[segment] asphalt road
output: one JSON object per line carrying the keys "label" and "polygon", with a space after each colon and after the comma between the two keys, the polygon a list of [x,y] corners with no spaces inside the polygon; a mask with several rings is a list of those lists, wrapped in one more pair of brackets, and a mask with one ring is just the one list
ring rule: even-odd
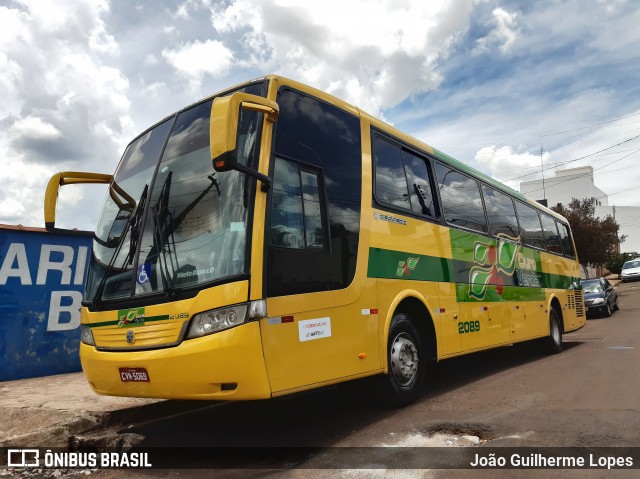
{"label": "asphalt road", "polygon": [[[166,454],[179,447],[237,446],[242,447],[378,447],[471,446],[481,450],[488,447],[640,447],[640,282],[617,287],[621,309],[610,318],[591,318],[582,330],[564,336],[564,352],[546,356],[535,343],[521,344],[443,361],[431,368],[424,394],[418,402],[404,409],[388,410],[378,406],[366,381],[345,389],[336,389],[267,401],[214,405],[208,404],[200,411],[168,418],[158,418],[119,431],[145,436],[139,446],[166,447]],[[94,472],[93,478],[136,477],[267,477],[509,477],[640,477],[640,470],[594,470],[494,471],[460,470],[453,471],[361,469],[347,471],[335,469],[318,470],[301,469],[286,471],[190,471],[140,471],[135,473],[111,470]]]}

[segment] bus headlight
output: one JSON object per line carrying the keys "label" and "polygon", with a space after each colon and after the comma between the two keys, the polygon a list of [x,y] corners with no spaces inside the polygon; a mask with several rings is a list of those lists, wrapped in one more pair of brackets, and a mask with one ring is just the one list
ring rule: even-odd
{"label": "bus headlight", "polygon": [[93,346],[95,346],[95,342],[91,329],[87,326],[83,324],[80,325],[81,342],[88,345]]}
{"label": "bus headlight", "polygon": [[244,323],[247,317],[247,304],[241,304],[239,305],[216,309],[196,314],[192,320],[186,338],[189,339],[203,336],[221,331],[238,325]]}

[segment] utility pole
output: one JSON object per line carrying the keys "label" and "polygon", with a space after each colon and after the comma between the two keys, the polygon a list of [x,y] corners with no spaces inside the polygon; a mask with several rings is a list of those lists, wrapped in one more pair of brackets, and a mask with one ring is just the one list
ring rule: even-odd
{"label": "utility pole", "polygon": [[[620,241],[620,237],[617,233],[616,237],[617,241],[616,242],[616,249],[618,254],[620,254],[621,248]],[[617,225],[616,218],[616,208],[614,204],[613,207],[613,219],[616,223]]]}
{"label": "utility pole", "polygon": [[542,176],[543,198],[544,199],[546,200],[545,179],[544,178],[543,157],[543,147],[541,144],[540,151],[541,170]]}

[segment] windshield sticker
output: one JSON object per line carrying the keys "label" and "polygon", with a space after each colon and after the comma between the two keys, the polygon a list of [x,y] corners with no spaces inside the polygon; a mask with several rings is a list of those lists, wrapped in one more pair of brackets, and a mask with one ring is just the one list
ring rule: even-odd
{"label": "windshield sticker", "polygon": [[144,325],[145,315],[145,310],[144,306],[139,308],[135,308],[120,310],[118,312],[118,321],[117,326],[122,328],[125,327],[133,327],[140,326]]}
{"label": "windshield sticker", "polygon": [[331,320],[329,316],[324,318],[320,318],[300,321],[298,322],[299,328],[299,338],[301,342],[319,339],[331,336]]}
{"label": "windshield sticker", "polygon": [[244,222],[231,222],[230,225],[230,231],[233,232],[243,232],[245,231],[245,227]]}
{"label": "windshield sticker", "polygon": [[140,285],[147,283],[150,281],[151,269],[151,264],[147,262],[146,263],[138,265],[138,269],[137,280]]}

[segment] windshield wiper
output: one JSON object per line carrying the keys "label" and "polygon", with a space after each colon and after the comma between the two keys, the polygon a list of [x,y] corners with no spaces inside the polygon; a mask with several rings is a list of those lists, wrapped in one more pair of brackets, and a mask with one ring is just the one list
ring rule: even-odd
{"label": "windshield wiper", "polygon": [[[109,263],[105,270],[99,285],[94,296],[94,300],[86,301],[82,301],[82,306],[90,307],[100,304],[104,288],[109,277],[109,273],[113,270],[116,260],[123,245],[128,232],[131,230],[130,239],[130,247],[123,266],[132,264],[135,254],[138,239],[137,237],[142,219],[142,215],[148,192],[148,186],[146,184],[138,201],[135,205],[119,238],[118,243]],[[98,238],[94,234],[94,239]]]}
{"label": "windshield wiper", "polygon": [[[177,255],[175,251],[175,242],[174,233],[175,227],[172,215],[169,209],[169,202],[171,182],[173,172],[170,171],[167,176],[162,187],[157,203],[151,206],[153,225],[154,248],[156,249],[158,257],[158,261],[163,284],[165,291],[171,295],[175,293],[174,280],[174,273],[178,267]],[[167,253],[169,258],[169,263],[167,260]]]}

